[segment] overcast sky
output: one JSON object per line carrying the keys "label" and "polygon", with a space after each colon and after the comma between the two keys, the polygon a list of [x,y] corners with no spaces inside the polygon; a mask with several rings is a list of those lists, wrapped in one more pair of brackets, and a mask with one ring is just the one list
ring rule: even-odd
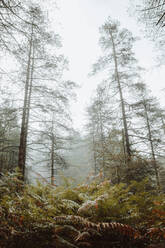
{"label": "overcast sky", "polygon": [[63,49],[65,56],[67,56],[70,62],[69,71],[66,75],[66,77],[78,83],[81,87],[77,92],[78,102],[72,106],[72,111],[74,122],[74,126],[82,128],[84,121],[85,108],[89,102],[92,93],[100,81],[100,77],[89,78],[88,75],[91,69],[92,65],[97,59],[101,53],[98,43],[99,37],[99,27],[104,23],[108,16],[117,19],[121,22],[121,26],[127,28],[133,32],[134,36],[141,36],[142,40],[137,42],[135,48],[136,56],[139,61],[139,64],[147,69],[146,79],[146,83],[148,83],[154,95],[158,96],[162,101],[164,93],[161,91],[163,87],[164,68],[155,68],[155,61],[156,55],[153,50],[153,44],[148,40],[143,38],[141,30],[142,26],[137,23],[136,18],[132,17],[128,14],[128,9],[130,6],[130,1],[128,0],[58,0],[59,12],[59,19],[61,24],[61,28],[60,32],[63,39]]}

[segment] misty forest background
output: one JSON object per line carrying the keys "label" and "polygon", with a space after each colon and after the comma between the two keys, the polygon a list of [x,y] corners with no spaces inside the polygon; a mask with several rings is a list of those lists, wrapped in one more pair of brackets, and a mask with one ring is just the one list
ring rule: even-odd
{"label": "misty forest background", "polygon": [[[2,218],[0,232],[1,236],[6,222],[8,227],[6,232],[8,237],[2,241],[1,247],[27,247],[18,245],[21,234],[26,239],[27,232],[31,231],[29,242],[35,240],[33,228],[43,228],[48,222],[52,225],[52,217],[66,215],[60,218],[56,217],[54,220],[58,226],[66,224],[64,229],[58,229],[54,242],[46,246],[45,241],[38,239],[45,247],[108,247],[109,241],[101,238],[105,230],[111,231],[111,237],[112,247],[147,247],[154,236],[161,243],[165,236],[164,224],[165,220],[165,108],[151,92],[144,79],[145,69],[141,67],[134,53],[134,44],[139,40],[118,21],[108,17],[98,31],[100,35],[99,44],[103,53],[91,67],[89,77],[94,77],[98,74],[101,79],[94,93],[86,110],[86,123],[81,133],[74,129],[70,108],[76,100],[76,90],[79,86],[78,82],[74,82],[65,76],[65,71],[69,69],[69,61],[61,51],[62,39],[59,33],[55,33],[56,28],[49,19],[47,4],[53,7],[55,12],[58,11],[55,1],[10,1],[0,0],[0,96],[0,183],[1,187],[0,191],[1,199],[0,210]],[[144,0],[130,9],[136,16],[146,36],[153,41],[158,52],[157,62],[161,68],[164,64],[164,50],[165,2]],[[138,233],[126,224],[139,228],[156,228],[144,235]],[[119,222],[126,226],[101,226],[95,223],[104,221],[109,222]],[[63,233],[73,230],[71,236],[65,241]],[[122,237],[122,245],[116,236],[115,232],[119,232]],[[82,228],[89,226],[93,231],[87,231],[84,235]],[[93,244],[95,236],[103,242]],[[80,221],[82,225],[80,229],[73,229]],[[47,227],[52,238],[52,226]],[[73,219],[67,219],[67,215],[73,215]],[[127,236],[127,244],[125,245],[123,239]],[[20,237],[15,241],[18,232]],[[52,240],[46,236],[47,242]],[[95,224],[97,230],[94,235]],[[128,243],[129,239],[135,243]],[[89,218],[90,222],[84,219]]]}

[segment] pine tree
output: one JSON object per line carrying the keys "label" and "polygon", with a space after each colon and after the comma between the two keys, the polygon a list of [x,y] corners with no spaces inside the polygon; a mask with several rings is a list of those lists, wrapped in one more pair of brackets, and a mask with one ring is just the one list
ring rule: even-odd
{"label": "pine tree", "polygon": [[93,154],[93,163],[95,174],[95,176],[98,172],[102,171],[104,177],[109,177],[111,178],[114,170],[119,182],[119,167],[124,164],[124,153],[123,149],[122,136],[121,132],[117,128],[116,122],[117,122],[115,110],[112,108],[114,107],[110,99],[108,88],[106,85],[102,84],[103,85],[99,85],[96,91],[96,96],[91,100],[91,104],[88,108],[88,119],[87,130],[90,141],[91,140],[90,144],[90,148]]}
{"label": "pine tree", "polygon": [[[158,158],[160,153],[161,141],[162,129],[160,129],[161,127],[160,116],[158,119],[159,107],[159,106],[156,99],[152,97],[147,89],[146,85],[143,83],[138,83],[134,85],[135,92],[137,93],[137,102],[132,105],[136,113],[136,116],[141,119],[140,124],[144,123],[143,124],[143,128],[139,127],[136,137],[137,138],[142,140],[143,142],[143,146],[147,143],[147,145],[150,150],[149,154],[151,159],[152,165],[154,169],[155,173],[156,181],[158,190],[160,190],[160,186],[159,169],[158,165],[157,156]],[[145,151],[145,148],[143,147],[143,151]],[[157,154],[158,149],[159,151]]]}
{"label": "pine tree", "polygon": [[[45,92],[46,87],[43,85],[47,82],[52,80],[58,82],[59,75],[56,76],[60,62],[62,65],[59,70],[59,74],[61,74],[63,70],[63,61],[65,61],[61,55],[56,56],[54,55],[49,55],[48,51],[50,48],[50,46],[59,46],[59,36],[47,31],[44,16],[40,8],[36,5],[29,6],[29,14],[28,16],[30,25],[25,23],[24,25],[26,33],[27,39],[23,43],[22,48],[14,52],[22,66],[23,70],[22,76],[25,76],[24,101],[21,129],[20,141],[19,154],[19,167],[22,172],[24,179],[25,170],[25,166],[27,150],[27,144],[29,125],[30,112],[32,111],[32,107],[35,101],[37,107],[37,101],[33,100],[37,92],[44,92],[45,96],[49,90]],[[26,56],[26,51],[28,47],[28,52],[27,59],[21,55]],[[51,78],[54,72],[54,79]],[[43,81],[44,83],[40,83]],[[46,105],[44,108],[46,109]]]}
{"label": "pine tree", "polygon": [[104,53],[104,56],[100,58],[94,66],[93,73],[103,70],[107,70],[108,76],[107,81],[111,88],[114,87],[113,91],[118,94],[120,105],[123,124],[124,144],[125,144],[126,160],[127,166],[131,165],[130,164],[132,154],[128,126],[128,117],[126,112],[126,108],[127,104],[126,99],[127,89],[134,79],[138,77],[137,73],[138,69],[134,55],[132,50],[134,41],[136,40],[128,30],[120,28],[120,24],[111,20],[109,17],[107,21],[100,29],[101,36],[100,41],[101,47]]}

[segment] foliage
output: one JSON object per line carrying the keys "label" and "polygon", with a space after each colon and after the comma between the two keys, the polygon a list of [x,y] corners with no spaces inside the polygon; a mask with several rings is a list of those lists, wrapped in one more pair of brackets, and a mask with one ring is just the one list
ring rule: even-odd
{"label": "foliage", "polygon": [[[134,242],[134,247],[144,247],[151,240],[155,239],[164,240],[165,202],[165,198],[163,194],[157,195],[155,191],[151,188],[150,182],[146,179],[140,182],[132,181],[128,187],[126,184],[120,184],[112,185],[109,181],[105,181],[99,184],[93,181],[90,185],[85,184],[74,187],[70,184],[67,186],[53,187],[50,185],[41,185],[39,182],[37,186],[31,185],[24,185],[20,179],[17,171],[14,173],[8,173],[0,177],[0,212],[1,216],[0,227],[0,234],[2,238],[0,242],[0,247],[19,247],[17,246],[8,246],[9,242],[15,242],[16,237],[21,242],[27,240],[34,240],[34,242],[41,242],[40,247],[62,247],[61,244],[64,243],[66,247],[87,247],[87,243],[92,247],[102,247],[101,242],[102,238],[106,242],[112,242],[112,247],[120,247],[122,240],[127,240],[127,246],[123,247],[129,247],[129,242]],[[42,239],[43,234],[47,240],[48,244]],[[27,243],[32,247],[38,247],[31,243]],[[97,245],[95,241],[95,236],[98,242]],[[90,221],[84,218],[89,217]],[[141,230],[146,230],[142,233],[141,234]],[[140,246],[142,242],[144,246]]]}

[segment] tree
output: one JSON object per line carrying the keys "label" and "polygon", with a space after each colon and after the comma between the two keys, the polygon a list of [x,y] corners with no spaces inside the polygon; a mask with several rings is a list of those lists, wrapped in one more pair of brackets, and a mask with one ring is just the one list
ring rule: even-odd
{"label": "tree", "polygon": [[1,163],[0,170],[1,172],[6,171],[12,171],[17,166],[18,162],[18,157],[19,137],[18,116],[17,109],[13,107],[12,102],[6,98],[3,102],[1,98],[0,116],[1,114],[0,129],[0,137],[1,135],[0,144],[0,165]]}
{"label": "tree", "polygon": [[122,130],[123,128],[127,165],[129,166],[132,154],[131,150],[131,146],[128,127],[128,117],[126,113],[126,108],[127,104],[126,101],[126,97],[124,97],[124,93],[127,94],[126,89],[138,75],[137,74],[138,69],[136,65],[136,60],[134,54],[132,50],[133,44],[135,40],[132,35],[127,29],[121,29],[119,23],[115,22],[109,18],[105,23],[100,29],[101,36],[100,41],[101,48],[103,49],[104,55],[98,61],[94,66],[93,74],[106,68],[109,75],[107,80],[111,88],[112,84],[115,92],[119,98],[121,110],[123,125]]}
{"label": "tree", "polygon": [[115,112],[114,104],[110,101],[111,97],[107,86],[102,84],[97,87],[96,96],[91,100],[91,104],[88,108],[88,120],[87,129],[88,135],[90,142],[90,149],[93,156],[93,165],[96,176],[99,172],[103,172],[103,178],[108,177],[112,179],[112,175],[118,178],[118,183],[120,180],[120,167],[125,166],[125,156],[123,148],[123,142],[122,135],[121,131],[117,129],[117,116]]}
{"label": "tree", "polygon": [[96,97],[93,101],[92,105],[88,108],[88,114],[89,118],[88,131],[90,128],[90,133],[92,136],[92,141],[94,165],[95,174],[97,174],[97,171],[103,170],[103,174],[105,177],[105,162],[106,164],[105,157],[105,117],[105,104],[106,106],[105,97],[105,88],[101,87],[98,87],[97,90]]}
{"label": "tree", "polygon": [[[161,140],[162,130],[161,132],[160,118],[158,119],[159,108],[156,99],[150,96],[150,93],[148,93],[146,85],[142,83],[138,83],[134,85],[134,89],[137,88],[135,89],[137,90],[133,92],[138,92],[137,98],[137,102],[132,105],[133,107],[136,111],[136,116],[141,119],[143,124],[143,128],[139,127],[137,135],[136,138],[142,139],[143,143],[143,152],[144,150],[144,144],[147,142],[150,148],[150,152],[151,160],[155,173],[157,186],[158,190],[160,190],[160,180],[159,175],[158,162],[156,157],[159,157]],[[157,154],[156,150],[159,150],[158,154]]]}
{"label": "tree", "polygon": [[[30,18],[29,22],[31,25],[24,24],[27,36],[27,45],[25,41],[25,45],[19,51],[15,51],[15,53],[19,59],[22,63],[24,69],[26,67],[25,79],[24,100],[21,129],[20,139],[19,156],[19,167],[22,172],[24,178],[25,170],[26,153],[27,146],[28,130],[30,114],[32,97],[33,92],[35,87],[38,87],[34,83],[35,76],[37,71],[37,79],[41,81],[46,74],[46,69],[49,73],[49,67],[54,68],[54,74],[57,66],[56,60],[57,61],[57,57],[49,56],[46,51],[46,47],[52,44],[52,39],[58,37],[54,37],[49,33],[45,30],[44,16],[41,10],[38,6],[30,6],[29,11],[29,17]],[[27,60],[21,57],[19,52],[26,54],[26,47],[28,47],[28,56]],[[54,62],[50,66],[50,61],[54,59]],[[46,80],[50,80],[49,76]],[[58,57],[58,60],[60,60],[60,57]],[[40,74],[42,71],[42,77]],[[54,44],[56,43],[54,40]]]}
{"label": "tree", "polygon": [[[67,149],[67,142],[70,138],[70,132],[72,132],[71,121],[69,110],[69,100],[73,98],[73,92],[75,85],[73,82],[64,80],[62,78],[64,69],[66,69],[68,63],[64,56],[56,49],[62,46],[61,45],[60,36],[52,32],[48,26],[48,23],[46,22],[44,13],[38,5],[30,1],[25,1],[24,4],[16,1],[0,1],[0,25],[2,32],[0,36],[2,43],[1,43],[6,50],[14,55],[17,60],[17,67],[19,65],[19,74],[17,75],[18,83],[14,85],[13,90],[20,87],[24,90],[23,107],[21,107],[22,112],[21,119],[21,127],[18,162],[19,167],[22,173],[22,177],[24,180],[26,161],[36,160],[34,152],[35,149],[39,140],[40,134],[44,139],[41,143],[42,149],[39,148],[41,154],[45,148],[45,154],[49,154],[49,163],[51,159],[52,171],[51,176],[53,180],[53,168],[55,164],[62,167],[68,167],[62,151]],[[21,95],[19,94],[15,100],[15,101],[20,108]],[[55,112],[56,118],[52,123],[52,117]],[[44,128],[40,126],[43,121]],[[50,124],[56,126],[55,130]],[[46,148],[45,146],[46,140],[48,143]]]}
{"label": "tree", "polygon": [[[41,99],[40,108],[39,114],[41,115],[36,118],[40,121],[40,125],[37,129],[32,126],[33,139],[32,141],[34,149],[34,144],[37,150],[37,155],[40,159],[36,162],[42,165],[47,165],[46,168],[51,172],[46,174],[50,174],[51,182],[53,184],[55,179],[58,175],[58,171],[62,170],[68,167],[69,163],[65,160],[65,155],[69,149],[73,131],[72,125],[72,121],[70,117],[69,108],[69,102],[73,97],[75,84],[72,82],[66,81],[68,82],[63,82],[59,83],[52,88],[47,88],[47,97],[45,94]],[[44,150],[44,155],[42,154]],[[34,133],[37,131],[37,134]]]}

